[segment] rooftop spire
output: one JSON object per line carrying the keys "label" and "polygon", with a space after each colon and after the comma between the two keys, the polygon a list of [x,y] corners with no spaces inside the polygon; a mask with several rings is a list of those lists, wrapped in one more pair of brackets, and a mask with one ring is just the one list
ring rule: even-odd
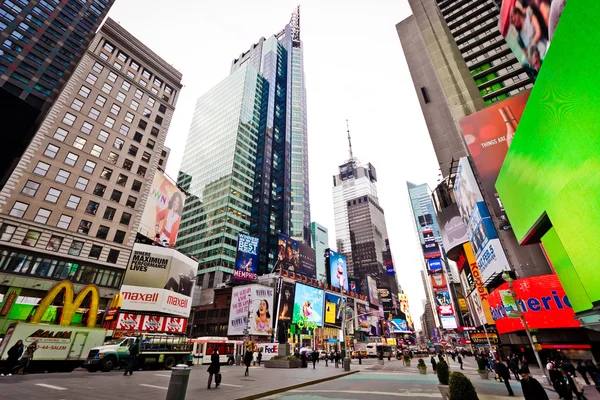
{"label": "rooftop spire", "polygon": [[349,147],[349,152],[350,160],[352,160],[354,159],[353,155],[351,139],[351,135],[350,135],[348,119],[346,119],[347,129],[347,136]]}
{"label": "rooftop spire", "polygon": [[292,34],[292,40],[295,41],[300,41],[300,5],[298,5],[294,12],[293,11],[292,16],[290,22]]}

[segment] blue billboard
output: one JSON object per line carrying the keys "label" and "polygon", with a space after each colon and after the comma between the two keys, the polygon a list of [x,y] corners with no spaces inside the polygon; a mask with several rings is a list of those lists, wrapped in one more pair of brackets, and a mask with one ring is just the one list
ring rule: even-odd
{"label": "blue billboard", "polygon": [[311,328],[323,326],[324,294],[323,290],[302,284],[296,282],[294,300],[294,308],[292,322],[301,326]]}
{"label": "blue billboard", "polygon": [[258,238],[241,233],[238,233],[238,239],[237,252],[235,265],[234,276],[235,279],[252,281],[257,279],[258,257],[258,252],[259,238]]}
{"label": "blue billboard", "polygon": [[410,333],[411,331],[408,326],[408,322],[404,319],[398,318],[394,318],[388,322],[390,322],[390,324],[392,333]]}
{"label": "blue billboard", "polygon": [[329,263],[330,261],[330,282],[331,286],[349,291],[346,257],[340,254],[330,250]]}
{"label": "blue billboard", "polygon": [[441,270],[443,266],[440,258],[433,258],[435,259],[431,259],[427,260],[428,267],[429,271],[434,272]]}

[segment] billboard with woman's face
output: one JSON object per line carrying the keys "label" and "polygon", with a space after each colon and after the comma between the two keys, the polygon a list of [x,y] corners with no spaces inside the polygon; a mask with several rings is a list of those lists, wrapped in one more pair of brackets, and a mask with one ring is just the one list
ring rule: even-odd
{"label": "billboard with woman's face", "polygon": [[175,246],[176,238],[178,233],[185,200],[185,196],[162,172],[157,170],[154,177],[152,185],[142,217],[139,229],[139,233],[149,238],[157,241],[166,246],[171,247]]}

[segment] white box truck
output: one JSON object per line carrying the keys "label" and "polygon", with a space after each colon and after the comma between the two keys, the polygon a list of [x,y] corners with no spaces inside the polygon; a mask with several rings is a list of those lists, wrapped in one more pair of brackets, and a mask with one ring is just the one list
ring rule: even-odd
{"label": "white box truck", "polygon": [[95,347],[102,345],[108,333],[105,329],[45,324],[34,324],[18,322],[10,325],[0,345],[0,364],[3,365],[8,356],[8,351],[18,340],[22,340],[25,347],[37,340],[37,348],[28,368],[29,372],[69,372],[83,365],[90,350]]}

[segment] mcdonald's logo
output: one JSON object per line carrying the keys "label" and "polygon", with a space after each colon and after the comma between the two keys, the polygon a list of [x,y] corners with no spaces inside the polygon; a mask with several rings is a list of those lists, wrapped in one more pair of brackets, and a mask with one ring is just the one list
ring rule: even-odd
{"label": "mcdonald's logo", "polygon": [[87,323],[87,327],[95,327],[96,323],[100,296],[96,285],[90,284],[84,287],[74,299],[74,288],[71,281],[65,280],[56,284],[46,295],[42,300],[30,322],[35,324],[40,322],[42,317],[59,293],[64,290],[64,298],[63,309],[60,324],[62,326],[69,326],[76,312],[88,294],[91,294],[90,309]]}

